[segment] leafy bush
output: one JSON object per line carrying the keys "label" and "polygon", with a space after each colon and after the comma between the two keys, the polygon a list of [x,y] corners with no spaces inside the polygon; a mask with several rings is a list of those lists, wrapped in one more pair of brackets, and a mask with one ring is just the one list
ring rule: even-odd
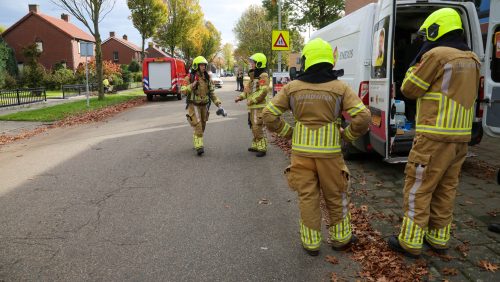
{"label": "leafy bush", "polygon": [[26,65],[23,70],[22,80],[24,85],[31,88],[41,87],[44,85],[44,81],[46,76],[46,72],[44,68],[41,64],[37,63],[36,65]]}
{"label": "leafy bush", "polygon": [[122,85],[124,82],[121,76],[114,74],[110,76],[110,83],[115,86],[118,85]]}
{"label": "leafy bush", "polygon": [[[110,61],[103,61],[103,76],[104,78],[108,78],[112,76],[113,75],[121,75],[122,71],[121,67],[117,64]],[[93,59],[88,63],[89,75],[89,80],[91,81],[95,81],[96,73],[96,64],[95,59]],[[77,68],[76,75],[79,82],[85,81],[85,66],[84,64],[80,64]]]}
{"label": "leafy bush", "polygon": [[128,71],[133,72],[137,72],[141,71],[141,66],[137,61],[133,60],[132,60],[128,67]]}
{"label": "leafy bush", "polygon": [[3,88],[8,89],[13,89],[17,88],[17,82],[15,78],[9,74],[6,74],[4,82],[4,84]]}
{"label": "leafy bush", "polygon": [[131,82],[133,79],[133,75],[130,71],[126,70],[122,72],[122,78],[125,83]]}
{"label": "leafy bush", "polygon": [[134,82],[142,82],[142,72],[137,72],[135,73],[134,74]]}
{"label": "leafy bush", "polygon": [[67,68],[62,68],[57,70],[53,73],[53,74],[49,76],[49,80],[55,85],[57,86],[57,89],[61,89],[62,85],[68,84],[71,84],[75,82],[75,76],[72,70],[66,69]]}

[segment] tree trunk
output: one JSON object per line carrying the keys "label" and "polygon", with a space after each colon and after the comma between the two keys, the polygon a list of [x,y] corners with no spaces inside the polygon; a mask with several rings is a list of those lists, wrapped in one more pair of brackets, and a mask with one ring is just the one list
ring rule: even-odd
{"label": "tree trunk", "polygon": [[142,37],[142,46],[141,59],[141,63],[142,63],[145,57],[145,39],[146,38]]}
{"label": "tree trunk", "polygon": [[104,98],[103,77],[103,69],[102,54],[101,43],[101,39],[99,31],[98,21],[96,19],[94,22],[95,35],[96,53],[96,76],[98,88],[98,100],[103,100]]}
{"label": "tree trunk", "polygon": [[173,57],[171,58],[175,58],[174,53],[175,49],[175,45],[171,45],[173,46],[170,46],[171,54],[169,54]]}

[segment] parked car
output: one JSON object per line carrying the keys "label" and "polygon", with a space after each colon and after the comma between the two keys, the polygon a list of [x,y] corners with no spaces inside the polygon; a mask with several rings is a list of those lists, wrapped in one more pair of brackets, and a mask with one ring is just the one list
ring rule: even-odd
{"label": "parked car", "polygon": [[222,88],[223,82],[219,75],[218,74],[210,73],[211,78],[215,86],[215,87],[220,88]]}

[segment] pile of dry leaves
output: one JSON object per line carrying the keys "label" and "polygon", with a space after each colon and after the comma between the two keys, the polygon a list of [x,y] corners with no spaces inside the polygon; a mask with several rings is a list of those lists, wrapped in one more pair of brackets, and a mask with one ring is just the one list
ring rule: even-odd
{"label": "pile of dry leaves", "polygon": [[88,111],[84,113],[68,117],[54,123],[54,124],[46,126],[42,126],[32,130],[28,130],[16,135],[0,135],[0,145],[4,145],[13,142],[29,138],[44,132],[51,128],[65,127],[94,122],[102,121],[112,116],[129,108],[144,104],[146,100],[142,97],[138,97],[140,98],[130,100],[122,103],[91,111]]}

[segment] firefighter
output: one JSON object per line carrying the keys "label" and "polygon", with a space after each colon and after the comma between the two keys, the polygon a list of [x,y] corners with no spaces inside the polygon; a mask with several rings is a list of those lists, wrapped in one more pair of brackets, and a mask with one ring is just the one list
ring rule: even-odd
{"label": "firefighter", "polygon": [[[341,152],[341,137],[347,142],[352,142],[367,132],[371,114],[354,91],[344,82],[337,79],[336,72],[332,69],[334,64],[333,51],[328,42],[318,38],[308,42],[302,50],[302,65],[305,71],[293,81],[285,85],[282,89],[267,105],[263,112],[263,118],[267,128],[282,137],[292,139],[291,164],[285,171],[290,188],[298,193],[301,219],[299,223],[302,245],[309,255],[314,256],[318,255],[322,239],[321,228],[320,192],[322,190],[330,217],[330,226],[329,230],[333,250],[345,250],[358,239],[352,234],[348,191],[350,184],[350,175]],[[290,109],[296,122],[294,128],[282,119],[281,115]],[[344,129],[341,128],[341,118],[344,111],[352,117],[352,123]]]}
{"label": "firefighter", "polygon": [[245,99],[247,100],[247,107],[249,111],[249,122],[253,135],[251,147],[247,149],[252,152],[256,152],[256,157],[265,157],[267,150],[267,139],[263,128],[262,113],[262,109],[265,107],[268,100],[268,93],[270,92],[269,81],[269,77],[266,71],[266,66],[267,60],[265,55],[261,53],[256,53],[249,58],[251,66],[251,71],[249,72],[250,80],[243,93],[236,97],[235,101],[236,103]]}
{"label": "firefighter", "polygon": [[435,251],[442,254],[446,253],[450,234],[456,190],[459,183],[459,174],[467,153],[467,145],[471,138],[471,132],[474,115],[474,104],[478,92],[480,63],[478,58],[469,48],[463,38],[463,29],[460,16],[453,8],[442,8],[429,15],[418,31],[424,38],[425,42],[408,71],[401,87],[401,91],[406,97],[417,100],[416,133],[405,170],[404,199],[404,217],[399,236],[391,236],[388,241],[390,248],[411,257],[418,257],[421,253],[423,242]]}
{"label": "firefighter", "polygon": [[186,115],[188,121],[194,130],[193,139],[193,144],[198,156],[201,156],[204,152],[203,135],[209,115],[209,110],[212,101],[217,107],[221,107],[221,102],[214,92],[215,87],[206,69],[208,64],[207,60],[202,56],[198,56],[193,61],[190,73],[185,79],[187,85],[182,87],[181,92],[188,97],[186,97],[186,108],[188,112]]}

